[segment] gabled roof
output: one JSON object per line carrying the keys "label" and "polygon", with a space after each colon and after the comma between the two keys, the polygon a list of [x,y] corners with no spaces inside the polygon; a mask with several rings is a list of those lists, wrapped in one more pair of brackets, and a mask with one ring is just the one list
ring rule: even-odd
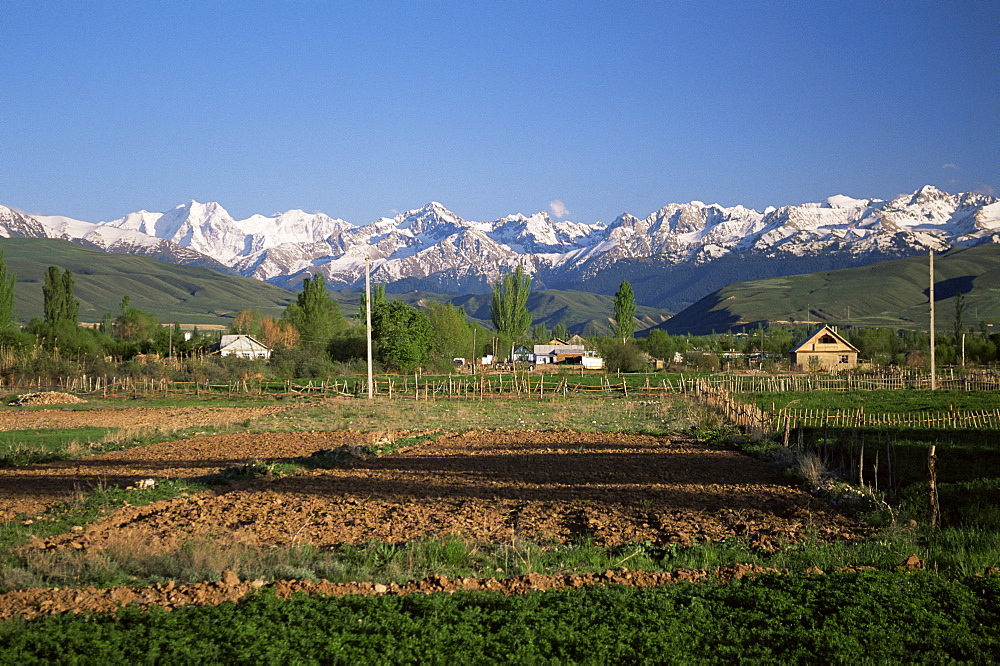
{"label": "gabled roof", "polygon": [[[861,353],[858,349],[848,341],[835,330],[827,325],[823,325],[811,334],[801,343],[789,352],[792,353],[814,351],[851,351]],[[817,350],[811,349],[812,345],[817,344],[824,335],[830,335],[841,349],[829,349]]]}
{"label": "gabled roof", "polygon": [[220,341],[219,347],[220,351],[226,349],[270,351],[269,348],[249,335],[237,334],[235,335],[223,335]]}

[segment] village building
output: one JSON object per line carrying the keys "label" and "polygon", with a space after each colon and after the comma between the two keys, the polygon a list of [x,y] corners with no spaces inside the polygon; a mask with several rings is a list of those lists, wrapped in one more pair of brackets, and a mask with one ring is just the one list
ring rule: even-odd
{"label": "village building", "polygon": [[222,356],[235,356],[239,358],[252,359],[260,358],[269,359],[271,355],[271,349],[251,336],[247,335],[240,334],[236,335],[223,335],[219,344],[217,352]]}
{"label": "village building", "polygon": [[511,357],[511,361],[515,363],[535,363],[535,358],[532,349],[529,349],[525,344],[514,346]]}
{"label": "village building", "polygon": [[857,368],[859,350],[830,326],[822,326],[790,352],[792,367],[803,370],[818,370],[833,371]]}
{"label": "village building", "polygon": [[582,338],[576,336],[572,343],[557,339],[552,339],[546,344],[533,346],[533,356],[535,365],[554,364],[571,364],[582,365],[588,369],[601,369],[603,365],[603,359],[597,356],[595,352],[586,349]]}

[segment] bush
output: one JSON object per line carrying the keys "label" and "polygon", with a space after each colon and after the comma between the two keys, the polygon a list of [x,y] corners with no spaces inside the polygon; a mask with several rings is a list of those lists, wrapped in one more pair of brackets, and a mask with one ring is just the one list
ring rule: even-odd
{"label": "bush", "polygon": [[318,378],[331,376],[336,374],[336,368],[327,356],[302,348],[276,350],[271,357],[271,371],[282,379],[307,378]]}
{"label": "bush", "polygon": [[605,366],[608,370],[618,372],[639,372],[645,370],[648,366],[647,357],[633,341],[623,343],[616,340],[614,345],[609,347],[605,353]]}

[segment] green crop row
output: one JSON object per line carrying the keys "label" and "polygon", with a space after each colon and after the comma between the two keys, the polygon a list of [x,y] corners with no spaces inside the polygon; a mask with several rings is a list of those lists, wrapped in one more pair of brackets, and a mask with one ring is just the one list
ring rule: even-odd
{"label": "green crop row", "polygon": [[509,597],[490,593],[328,598],[299,596],[283,602],[267,592],[235,604],[146,611],[130,608],[108,615],[64,614],[32,621],[14,620],[0,625],[0,660],[6,663],[532,663],[544,661],[582,663],[742,662],[843,663],[933,662],[951,661],[992,662],[1000,655],[1000,577],[951,580],[929,573],[868,573],[812,576],[770,576],[739,580],[723,586],[679,584],[655,588],[598,587]]}

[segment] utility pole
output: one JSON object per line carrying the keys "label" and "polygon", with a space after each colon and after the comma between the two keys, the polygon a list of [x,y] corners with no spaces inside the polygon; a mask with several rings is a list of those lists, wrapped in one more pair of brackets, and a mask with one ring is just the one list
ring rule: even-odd
{"label": "utility pole", "polygon": [[932,248],[929,252],[929,289],[930,311],[930,366],[931,390],[936,390],[935,344],[935,316],[934,303],[935,299],[934,262],[934,252]]}
{"label": "utility pole", "polygon": [[367,369],[368,399],[372,400],[374,395],[373,380],[373,374],[372,333],[371,314],[373,305],[371,300],[370,279],[370,259],[366,251],[365,261],[366,269],[365,291],[366,315],[367,360]]}

